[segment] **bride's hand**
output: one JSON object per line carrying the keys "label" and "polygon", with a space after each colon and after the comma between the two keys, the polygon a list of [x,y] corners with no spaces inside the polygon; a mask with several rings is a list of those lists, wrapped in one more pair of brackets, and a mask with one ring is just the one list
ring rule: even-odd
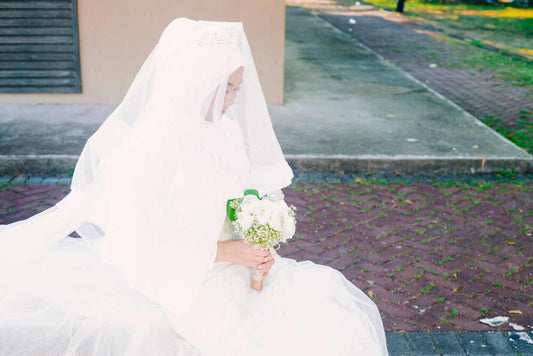
{"label": "bride's hand", "polygon": [[241,239],[237,240],[231,240],[220,242],[219,246],[223,245],[223,251],[220,251],[221,257],[217,251],[218,260],[224,260],[236,264],[254,267],[262,266],[262,271],[268,271],[272,265],[274,261],[272,254],[268,250],[254,249],[251,245],[247,244]]}
{"label": "bride's hand", "polygon": [[263,273],[263,279],[267,278],[268,272],[274,263],[276,261],[273,259],[269,261],[261,264],[256,268]]}

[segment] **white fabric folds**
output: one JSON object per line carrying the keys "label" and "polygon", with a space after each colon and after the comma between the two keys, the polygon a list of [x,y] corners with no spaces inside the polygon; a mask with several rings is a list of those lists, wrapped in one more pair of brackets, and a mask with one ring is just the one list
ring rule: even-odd
{"label": "white fabric folds", "polygon": [[[101,126],[89,139],[76,165],[70,194],[55,206],[27,220],[2,227],[0,235],[0,276],[7,275],[75,230],[98,252],[103,260],[118,270],[132,287],[177,315],[188,309],[216,256],[217,239],[224,222],[226,200],[243,195],[244,189],[257,189],[261,194],[286,187],[294,175],[284,158],[272,126],[249,45],[241,23],[223,23],[176,18],[165,28],[157,44],[140,69],[123,100]],[[232,120],[241,127],[249,165],[246,170],[232,164],[236,152],[231,137],[219,128],[225,120]],[[233,108],[224,117],[221,112],[228,77],[240,66],[244,67],[243,84]]]}

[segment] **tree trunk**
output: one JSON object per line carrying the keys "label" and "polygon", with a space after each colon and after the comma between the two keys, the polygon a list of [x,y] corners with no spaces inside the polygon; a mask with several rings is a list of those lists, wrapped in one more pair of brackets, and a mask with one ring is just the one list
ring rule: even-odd
{"label": "tree trunk", "polygon": [[405,0],[398,0],[396,8],[396,10],[394,11],[398,12],[403,13],[404,4]]}

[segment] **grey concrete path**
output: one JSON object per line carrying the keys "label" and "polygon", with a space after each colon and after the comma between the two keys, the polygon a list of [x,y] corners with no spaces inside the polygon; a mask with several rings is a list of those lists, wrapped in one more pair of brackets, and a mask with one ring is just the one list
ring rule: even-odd
{"label": "grey concrete path", "polygon": [[492,332],[434,332],[428,333],[424,332],[390,333],[386,333],[388,351],[390,356],[426,356],[449,355],[460,356],[464,355],[485,356],[491,356],[495,355],[502,356],[520,356],[533,355],[533,335],[532,331],[526,332]]}
{"label": "grey concrete path", "polygon": [[[360,172],[449,173],[497,172],[503,169],[513,169],[517,172],[533,172],[533,157],[484,125],[454,104],[434,92],[369,49],[302,7],[287,6],[286,38],[285,105],[270,105],[273,124],[289,164],[298,172],[356,173]],[[117,105],[77,104],[66,105],[52,104],[2,104],[0,108],[0,175],[69,175],[86,140]]]}
{"label": "grey concrete path", "polygon": [[474,117],[381,57],[373,51],[304,8],[296,6],[288,6],[286,28],[286,56],[285,105],[271,107],[272,119],[285,154],[300,171],[333,171],[339,173],[374,171],[413,173],[424,171],[433,173],[480,172],[485,157],[484,171],[497,171],[505,167],[523,171],[533,169],[531,156],[483,124]]}

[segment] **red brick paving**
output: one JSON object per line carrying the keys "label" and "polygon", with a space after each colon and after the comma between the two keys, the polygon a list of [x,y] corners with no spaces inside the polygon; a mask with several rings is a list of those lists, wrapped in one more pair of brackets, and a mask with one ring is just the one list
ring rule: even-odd
{"label": "red brick paving", "polygon": [[[286,199],[298,208],[297,215],[299,219],[296,238],[279,250],[280,254],[300,261],[307,259],[339,269],[348,279],[371,296],[381,310],[386,331],[461,331],[514,330],[506,324],[498,328],[493,328],[479,322],[480,318],[500,315],[509,316],[511,321],[530,329],[533,324],[533,265],[531,235],[533,228],[533,199],[530,186],[522,186],[509,183],[496,183],[484,186],[436,186],[422,183],[409,185],[394,183],[389,185],[348,183],[332,184],[294,184],[285,190]],[[509,313],[518,309],[522,314]]]}
{"label": "red brick paving", "polygon": [[[533,324],[533,247],[531,243],[533,226],[533,186],[508,183],[494,183],[483,186],[414,183],[368,184],[362,183],[297,183],[284,189],[287,202],[296,206],[298,221],[295,238],[279,250],[280,255],[300,261],[309,260],[338,269],[357,286],[371,296],[381,311],[386,331],[457,331],[514,330],[506,324],[494,329],[479,322],[480,317],[509,316],[511,321],[530,329]],[[0,223],[8,223],[26,218],[54,204],[69,192],[69,188],[64,186],[14,186],[0,188]],[[511,310],[518,310],[523,314],[513,314]]]}
{"label": "red brick paving", "polygon": [[25,219],[52,206],[64,197],[70,190],[68,186],[51,186],[30,185],[26,186],[12,186],[0,188],[0,223],[5,224],[16,221]]}

